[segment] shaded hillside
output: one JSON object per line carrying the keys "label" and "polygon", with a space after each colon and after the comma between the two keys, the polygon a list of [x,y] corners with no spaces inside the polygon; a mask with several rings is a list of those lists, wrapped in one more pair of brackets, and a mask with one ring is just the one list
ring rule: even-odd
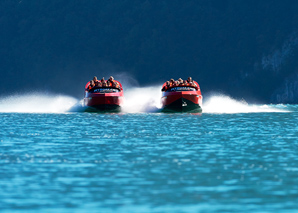
{"label": "shaded hillside", "polygon": [[[265,102],[277,101],[274,95],[282,90],[285,80],[297,72],[298,63],[294,60],[298,50],[295,40],[298,29],[298,1],[255,1],[223,0],[157,1],[135,0],[107,1],[56,0],[46,1],[18,0],[0,1],[0,26],[2,30],[0,42],[0,91],[2,95],[17,91],[42,90],[52,92],[60,92],[81,97],[84,84],[94,75],[107,77],[109,74],[126,73],[136,78],[139,83],[147,85],[162,82],[172,77],[177,78],[191,76],[199,81],[203,91],[221,91],[237,97],[252,98]],[[292,44],[286,52],[288,42]],[[298,95],[294,102],[298,103]],[[17,84],[21,86],[10,86]]]}

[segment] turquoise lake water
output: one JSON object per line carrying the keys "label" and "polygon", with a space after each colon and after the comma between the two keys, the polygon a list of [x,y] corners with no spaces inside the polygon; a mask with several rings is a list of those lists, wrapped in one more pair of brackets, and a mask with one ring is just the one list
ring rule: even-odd
{"label": "turquoise lake water", "polygon": [[[23,108],[16,109],[0,101],[0,211],[7,212],[177,212],[298,212],[298,105],[251,105],[229,99],[216,98],[206,103],[205,111],[201,114],[167,114],[142,112],[111,114],[52,112],[53,107],[47,112],[39,112],[36,107],[34,112],[22,112]],[[221,101],[228,103],[227,113],[218,113],[223,107],[218,105]]]}

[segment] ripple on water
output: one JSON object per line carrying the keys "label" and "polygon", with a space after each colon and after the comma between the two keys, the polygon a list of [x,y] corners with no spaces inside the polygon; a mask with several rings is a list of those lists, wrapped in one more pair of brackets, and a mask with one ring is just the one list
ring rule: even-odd
{"label": "ripple on water", "polygon": [[108,114],[71,113],[73,114],[4,114],[1,121],[0,166],[0,206],[5,210],[40,210],[49,211],[70,209],[76,211],[91,210],[105,211],[158,212],[193,211],[222,212],[283,211],[297,209],[298,194],[297,175],[298,165],[296,113],[203,114],[200,116],[188,114]]}

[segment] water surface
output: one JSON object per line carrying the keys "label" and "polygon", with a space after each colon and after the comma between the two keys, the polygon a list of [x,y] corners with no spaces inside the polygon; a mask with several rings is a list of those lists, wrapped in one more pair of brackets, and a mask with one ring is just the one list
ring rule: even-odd
{"label": "water surface", "polygon": [[[190,114],[132,113],[109,114],[81,113],[0,113],[0,189],[0,210],[7,211],[41,212],[46,211],[79,212],[247,212],[298,212],[298,130],[297,126],[298,114],[298,106],[269,106],[270,111],[221,114],[216,113]],[[281,108],[288,112],[280,112]]]}

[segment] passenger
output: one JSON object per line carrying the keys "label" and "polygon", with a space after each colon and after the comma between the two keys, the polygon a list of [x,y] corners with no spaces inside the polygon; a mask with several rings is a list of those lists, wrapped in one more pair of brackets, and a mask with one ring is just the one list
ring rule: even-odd
{"label": "passenger", "polygon": [[192,77],[188,77],[187,82],[189,83],[193,82]]}
{"label": "passenger", "polygon": [[106,81],[103,80],[102,83],[102,87],[107,87],[107,85]]}
{"label": "passenger", "polygon": [[173,87],[175,82],[175,80],[174,79],[170,79],[169,83],[170,81],[169,86],[169,87]]}
{"label": "passenger", "polygon": [[173,83],[173,87],[175,87],[179,86],[179,85],[178,81],[174,81]]}
{"label": "passenger", "polygon": [[101,80],[102,83],[105,82],[104,76]]}
{"label": "passenger", "polygon": [[95,83],[99,81],[98,80],[96,76],[94,76],[93,80],[94,84],[97,84]]}
{"label": "passenger", "polygon": [[94,87],[94,81],[92,79],[89,83],[89,85],[87,89],[90,90]]}
{"label": "passenger", "polygon": [[167,81],[164,87],[163,87],[161,91],[165,91],[169,88],[170,84],[170,83],[171,82]]}
{"label": "passenger", "polygon": [[111,87],[112,87],[114,81],[114,77],[112,76],[111,75],[107,82],[107,85]]}
{"label": "passenger", "polygon": [[96,82],[95,83],[95,87],[101,87],[102,85],[103,84],[99,81],[98,81]]}
{"label": "passenger", "polygon": [[182,86],[183,86],[183,81],[180,77],[177,82],[177,85]]}
{"label": "passenger", "polygon": [[188,77],[187,83],[188,81],[189,86],[196,87],[197,87],[197,86],[193,80],[192,77]]}
{"label": "passenger", "polygon": [[118,82],[114,81],[112,83],[112,87],[119,89],[119,87],[120,87]]}
{"label": "passenger", "polygon": [[175,87],[179,85],[178,81],[176,81],[173,79],[171,79],[172,84],[170,85],[173,87]]}
{"label": "passenger", "polygon": [[184,80],[183,82],[183,86],[189,86],[190,84],[186,81],[188,80]]}

